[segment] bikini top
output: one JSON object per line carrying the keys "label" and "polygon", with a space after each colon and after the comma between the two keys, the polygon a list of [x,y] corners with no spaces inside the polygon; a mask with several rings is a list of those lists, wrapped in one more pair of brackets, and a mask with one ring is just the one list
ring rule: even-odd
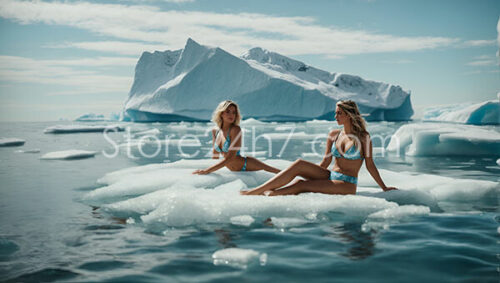
{"label": "bikini top", "polygon": [[[231,145],[230,132],[232,127],[230,127],[225,141],[222,147],[222,150],[216,143],[214,146],[215,150],[220,153],[221,152],[227,152],[229,151],[230,143]],[[218,129],[216,133],[214,143],[217,139],[218,133],[222,130]],[[240,150],[238,150],[237,155],[240,155]]]}
{"label": "bikini top", "polygon": [[332,146],[332,155],[339,158],[344,158],[350,160],[364,159],[365,158],[361,156],[360,151],[361,150],[356,149],[354,144],[342,155],[338,150],[336,145],[336,141],[342,132],[342,130],[337,136]]}

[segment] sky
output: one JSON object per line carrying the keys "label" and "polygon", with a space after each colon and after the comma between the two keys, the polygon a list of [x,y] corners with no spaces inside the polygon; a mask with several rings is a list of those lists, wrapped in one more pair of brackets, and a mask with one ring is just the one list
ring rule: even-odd
{"label": "sky", "polygon": [[358,75],[365,79],[400,85],[404,90],[411,91],[411,99],[415,109],[435,105],[483,101],[495,99],[500,91],[500,62],[497,54],[500,43],[500,1],[496,0],[272,0],[191,0],[35,1],[0,0],[0,121],[55,121],[61,119],[74,119],[84,113],[109,114],[120,112],[133,82],[135,65],[143,51],[181,50],[189,37],[203,45],[217,46],[237,56],[254,47],[261,47],[304,62],[309,65],[331,72]]}

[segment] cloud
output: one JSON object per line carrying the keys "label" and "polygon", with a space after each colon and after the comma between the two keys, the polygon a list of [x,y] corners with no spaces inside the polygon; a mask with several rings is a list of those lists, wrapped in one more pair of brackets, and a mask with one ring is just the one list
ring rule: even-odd
{"label": "cloud", "polygon": [[146,51],[152,52],[156,50],[160,50],[162,51],[168,49],[168,45],[162,44],[150,44],[138,42],[112,41],[96,41],[92,42],[69,42],[61,44],[51,45],[44,46],[50,48],[74,48],[97,51],[106,52],[117,54],[126,55],[133,55],[137,56]]}
{"label": "cloud", "polygon": [[491,66],[496,65],[496,61],[493,59],[489,59],[491,60],[480,60],[472,61],[466,64],[466,65],[471,66]]}
{"label": "cloud", "polygon": [[497,40],[469,40],[471,41],[466,41],[464,42],[464,46],[469,47],[475,47],[488,46],[495,45],[496,41]]}
{"label": "cloud", "polygon": [[[29,58],[13,56],[0,56],[0,81],[8,82],[46,84],[71,87],[71,91],[63,91],[55,94],[72,94],[105,93],[116,92],[127,93],[132,83],[133,78],[130,76],[118,76],[108,75],[106,71],[100,72],[95,67],[113,67],[128,66],[132,69],[137,59],[126,57],[108,57],[88,58],[61,60],[40,60]],[[86,67],[94,67],[92,70],[86,70]]]}
{"label": "cloud", "polygon": [[394,64],[407,64],[414,63],[414,61],[406,59],[400,59],[398,60],[390,60],[382,61],[383,63]]}
{"label": "cloud", "polygon": [[196,1],[194,0],[164,0],[165,2],[174,3],[188,3]]}
{"label": "cloud", "polygon": [[[356,54],[422,50],[451,46],[461,40],[444,37],[408,37],[377,33],[363,30],[345,29],[333,26],[323,26],[317,23],[315,19],[310,17],[283,17],[252,13],[222,13],[168,10],[161,10],[157,7],[145,5],[101,4],[86,2],[56,2],[4,0],[0,8],[0,17],[12,20],[22,24],[31,24],[38,23],[70,26],[122,41],[139,41],[144,43],[145,48],[165,46],[160,49],[178,49],[183,47],[187,38],[191,37],[203,44],[219,46],[237,55],[252,47],[258,46],[287,55],[319,54],[334,58],[345,55]],[[139,48],[132,43],[125,44],[112,41],[121,54],[132,54]],[[79,48],[107,50],[102,42],[92,42],[79,43],[67,43]]]}

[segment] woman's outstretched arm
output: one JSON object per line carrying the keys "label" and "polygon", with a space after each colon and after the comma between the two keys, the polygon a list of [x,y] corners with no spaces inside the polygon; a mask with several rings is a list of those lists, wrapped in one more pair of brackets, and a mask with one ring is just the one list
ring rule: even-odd
{"label": "woman's outstretched arm", "polygon": [[377,183],[384,191],[394,190],[397,188],[393,187],[387,187],[383,181],[375,164],[373,160],[373,150],[370,136],[368,134],[365,141],[365,148],[364,146],[365,152],[364,151],[365,159],[365,164],[368,171],[373,178]]}
{"label": "woman's outstretched arm", "polygon": [[236,156],[237,151],[240,149],[241,145],[241,130],[239,126],[236,126],[231,129],[230,136],[232,142],[231,142],[228,153],[227,153],[221,161],[208,168],[194,171],[193,174],[198,174],[202,175],[211,173],[216,171],[226,166],[227,163]]}

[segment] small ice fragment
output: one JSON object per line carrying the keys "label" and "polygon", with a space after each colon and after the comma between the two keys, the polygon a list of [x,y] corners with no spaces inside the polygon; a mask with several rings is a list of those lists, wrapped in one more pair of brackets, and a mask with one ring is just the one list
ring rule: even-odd
{"label": "small ice fragment", "polygon": [[95,151],[75,150],[64,150],[66,151],[62,151],[50,152],[42,156],[41,159],[66,159],[64,160],[76,159],[87,158],[95,156],[98,153]]}
{"label": "small ice fragment", "polygon": [[40,153],[40,149],[33,149],[29,150],[18,150],[14,152],[18,153]]}
{"label": "small ice fragment", "polygon": [[267,253],[262,253],[264,254],[261,254],[259,258],[259,262],[261,266],[265,266],[267,264],[267,260],[268,258]]}
{"label": "small ice fragment", "polygon": [[267,255],[263,257],[259,255],[257,251],[251,249],[231,248],[226,248],[228,249],[219,250],[215,252],[212,256],[214,265],[227,265],[240,268],[247,268],[248,264],[253,261],[258,259],[260,263],[267,261]]}
{"label": "small ice fragment", "polygon": [[303,219],[293,218],[283,218],[271,217],[271,220],[274,226],[278,228],[285,228],[299,226],[303,225],[308,223],[309,222]]}
{"label": "small ice fragment", "polygon": [[235,216],[230,218],[231,223],[235,225],[246,226],[248,227],[249,226],[255,221],[254,218],[249,215],[242,215],[240,216]]}
{"label": "small ice fragment", "polygon": [[20,146],[24,145],[25,141],[26,140],[15,138],[1,138],[0,141],[0,147],[13,146]]}
{"label": "small ice fragment", "polygon": [[118,125],[93,125],[95,126],[89,125],[55,125],[57,126],[52,126],[45,129],[44,133],[58,134],[69,133],[94,132],[104,132],[105,130],[112,131],[124,131],[124,127],[122,127]]}

